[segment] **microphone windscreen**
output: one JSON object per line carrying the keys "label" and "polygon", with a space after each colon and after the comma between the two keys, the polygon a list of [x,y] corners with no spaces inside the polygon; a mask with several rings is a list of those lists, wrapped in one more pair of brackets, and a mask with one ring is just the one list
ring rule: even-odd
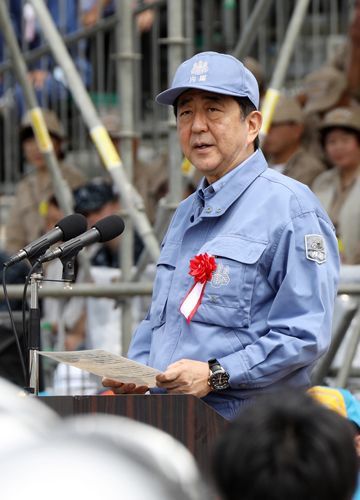
{"label": "microphone windscreen", "polygon": [[124,230],[125,226],[124,222],[122,218],[116,215],[111,215],[97,222],[93,227],[97,229],[100,234],[100,238],[98,241],[102,242],[106,242],[120,235]]}
{"label": "microphone windscreen", "polygon": [[60,221],[55,225],[62,230],[63,234],[63,241],[67,241],[78,236],[83,233],[87,230],[87,220],[83,215],[79,214],[71,214]]}

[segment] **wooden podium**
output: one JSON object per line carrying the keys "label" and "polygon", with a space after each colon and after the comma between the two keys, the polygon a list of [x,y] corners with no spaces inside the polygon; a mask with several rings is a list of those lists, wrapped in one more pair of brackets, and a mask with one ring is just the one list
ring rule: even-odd
{"label": "wooden podium", "polygon": [[183,395],[164,395],[128,395],[106,396],[43,396],[39,398],[62,416],[67,416],[88,413],[104,413],[124,416],[156,427],[166,432],[184,444],[194,456],[203,472],[208,469],[212,446],[220,433],[227,426],[227,421],[201,400],[193,396]]}

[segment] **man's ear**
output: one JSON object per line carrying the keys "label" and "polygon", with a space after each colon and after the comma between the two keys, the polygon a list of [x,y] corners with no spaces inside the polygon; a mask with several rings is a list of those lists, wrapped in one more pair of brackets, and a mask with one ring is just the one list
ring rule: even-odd
{"label": "man's ear", "polygon": [[248,126],[248,144],[249,144],[253,143],[255,139],[259,134],[261,128],[262,122],[262,115],[260,111],[252,111],[246,118],[246,119]]}

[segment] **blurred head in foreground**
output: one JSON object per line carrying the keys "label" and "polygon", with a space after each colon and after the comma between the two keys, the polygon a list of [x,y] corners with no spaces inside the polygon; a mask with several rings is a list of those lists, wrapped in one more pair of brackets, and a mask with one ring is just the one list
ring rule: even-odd
{"label": "blurred head in foreground", "polygon": [[[169,435],[157,429],[126,418],[112,415],[83,415],[63,420],[48,433],[48,437],[24,444],[22,449],[7,453],[0,462],[2,489],[2,498],[6,500],[25,497],[31,500],[47,500],[50,494],[52,500],[75,499],[100,500],[98,498],[136,500],[143,498],[150,500],[205,500],[206,496],[196,464],[190,453],[184,446]],[[41,480],[36,482],[36,487],[28,488],[37,474],[41,474]]]}
{"label": "blurred head in foreground", "polygon": [[313,400],[310,396],[300,393],[285,393],[260,398],[254,405],[248,407],[225,432],[216,447],[213,459],[213,469],[216,482],[224,500],[261,500],[265,499],[270,500],[350,500],[356,488],[358,469],[358,463],[353,438],[353,430],[346,419]]}

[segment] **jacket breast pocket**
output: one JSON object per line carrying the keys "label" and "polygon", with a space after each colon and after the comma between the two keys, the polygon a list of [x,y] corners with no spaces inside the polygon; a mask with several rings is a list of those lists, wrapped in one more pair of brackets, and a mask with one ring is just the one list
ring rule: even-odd
{"label": "jacket breast pocket", "polygon": [[153,288],[153,295],[150,313],[150,321],[153,328],[157,327],[164,323],[166,318],[166,309],[167,301],[176,265],[179,249],[179,245],[170,243],[166,243],[162,249],[160,255],[157,265],[157,270]]}
{"label": "jacket breast pocket", "polygon": [[200,306],[192,320],[235,328],[248,326],[250,322],[250,315],[251,303],[260,259],[266,247],[266,242],[249,240],[236,235],[222,236],[210,241],[201,249],[201,253],[207,252],[215,257],[217,267],[211,281],[207,283]]}

